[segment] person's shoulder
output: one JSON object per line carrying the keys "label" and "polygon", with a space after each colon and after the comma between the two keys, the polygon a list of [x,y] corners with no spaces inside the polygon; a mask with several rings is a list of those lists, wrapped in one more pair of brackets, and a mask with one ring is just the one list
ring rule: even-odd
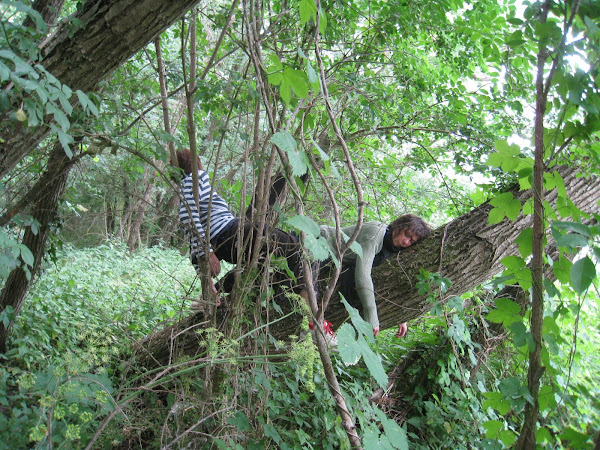
{"label": "person's shoulder", "polygon": [[364,223],[362,228],[366,231],[367,231],[373,234],[379,234],[377,233],[384,232],[387,228],[387,224],[377,221],[371,221]]}
{"label": "person's shoulder", "polygon": [[369,222],[365,222],[363,226],[367,226],[375,228],[387,227],[387,224],[382,223],[384,222],[376,221],[367,221]]}

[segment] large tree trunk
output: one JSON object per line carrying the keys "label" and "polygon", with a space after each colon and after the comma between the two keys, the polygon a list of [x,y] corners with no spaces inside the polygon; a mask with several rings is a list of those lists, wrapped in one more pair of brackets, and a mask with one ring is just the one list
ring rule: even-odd
{"label": "large tree trunk", "polygon": [[[426,296],[418,293],[416,282],[420,267],[432,272],[438,272],[452,280],[452,288],[447,292],[448,296],[459,295],[473,288],[502,271],[504,267],[500,262],[504,257],[517,254],[518,250],[514,241],[523,229],[531,226],[531,216],[521,214],[514,222],[506,219],[496,225],[488,225],[488,214],[491,208],[490,203],[485,203],[434,231],[427,239],[400,253],[398,260],[374,268],[373,277],[381,328],[385,329],[420,316],[427,312],[430,307],[426,302]],[[182,331],[194,326],[201,316],[196,315],[187,318],[171,327],[149,337],[139,344],[146,355],[151,354],[156,361],[164,362],[176,352],[197,348],[197,340],[193,332]],[[567,194],[576,206],[586,212],[597,211],[597,205],[600,198],[600,178],[586,179],[578,176],[574,169],[562,167],[558,170],[564,179]],[[277,338],[284,338],[293,334],[298,335],[299,320],[296,315],[271,326],[270,331]],[[338,327],[348,316],[340,301],[331,301],[324,317]],[[522,203],[530,197],[530,191],[519,192],[515,187],[512,192]],[[547,193],[547,199],[552,205],[558,196],[555,189]],[[225,303],[219,310],[224,317],[228,314]],[[145,363],[152,364],[146,357],[142,357]]]}
{"label": "large tree trunk", "polygon": [[[37,184],[33,187],[32,191],[37,193],[30,213],[40,224],[38,231],[34,233],[30,227],[26,227],[22,243],[27,246],[34,256],[34,263],[30,271],[32,277],[36,274],[45,253],[45,245],[50,233],[52,223],[56,216],[60,200],[64,192],[68,175],[73,164],[74,160],[70,160],[65,153],[61,144],[57,141],[49,158],[46,170]],[[24,270],[19,267],[11,271],[0,294],[0,310],[4,311],[9,306],[13,306],[15,315],[20,311],[31,282]],[[0,323],[0,353],[6,353],[6,343],[10,326],[6,327]],[[51,183],[45,182],[52,179]]]}
{"label": "large tree trunk", "polygon": [[[97,84],[191,8],[198,0],[90,0],[85,2],[82,10],[75,15],[82,24],[74,28],[72,22],[59,28],[43,45],[41,49],[43,57],[42,65],[60,81],[74,90],[93,91]],[[0,178],[4,176],[36,145],[47,135],[48,129],[43,126],[29,128],[19,124],[16,130],[13,123],[0,129],[0,140],[3,144],[0,150]]]}

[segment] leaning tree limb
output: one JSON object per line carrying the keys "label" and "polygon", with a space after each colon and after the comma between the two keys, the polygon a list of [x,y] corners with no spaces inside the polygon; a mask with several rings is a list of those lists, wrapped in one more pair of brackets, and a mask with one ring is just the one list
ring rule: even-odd
{"label": "leaning tree limb", "polygon": [[[190,9],[199,0],[174,0],[168,1],[146,0],[89,0],[84,3],[82,9],[76,13],[72,20],[63,24],[47,39],[41,44],[42,64],[47,71],[74,91],[79,90],[86,92],[94,90],[96,85]],[[0,140],[3,144],[0,150],[0,177],[4,176],[32,149],[49,133],[49,128],[45,126],[31,127],[7,122],[0,129]],[[74,27],[75,19],[79,20],[79,25]]]}

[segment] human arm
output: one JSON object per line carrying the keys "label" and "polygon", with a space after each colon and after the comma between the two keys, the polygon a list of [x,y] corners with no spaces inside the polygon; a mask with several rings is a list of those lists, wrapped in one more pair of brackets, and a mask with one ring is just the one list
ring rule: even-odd
{"label": "human arm", "polygon": [[209,266],[210,268],[211,276],[214,277],[218,276],[221,270],[220,260],[218,258],[215,254],[215,253],[211,251],[209,255]]}
{"label": "human arm", "polygon": [[373,332],[376,337],[379,332],[379,323],[373,283],[371,276],[372,263],[373,257],[368,250],[363,247],[363,256],[356,259],[355,272],[355,287],[361,303],[363,312],[363,319],[368,322],[373,326]]}

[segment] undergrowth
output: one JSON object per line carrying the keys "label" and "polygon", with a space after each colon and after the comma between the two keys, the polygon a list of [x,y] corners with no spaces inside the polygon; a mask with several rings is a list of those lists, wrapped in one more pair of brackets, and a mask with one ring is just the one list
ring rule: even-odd
{"label": "undergrowth", "polygon": [[[213,329],[198,334],[199,354],[178,360],[158,370],[146,372],[129,365],[129,352],[133,343],[169,321],[190,314],[184,297],[199,294],[192,265],[175,251],[157,247],[130,254],[122,244],[110,243],[91,249],[65,249],[54,264],[48,264],[38,282],[33,287],[12,330],[8,353],[0,356],[0,448],[84,448],[91,442],[94,448],[148,448],[327,449],[350,448],[309,333],[279,348],[276,354],[267,353],[267,338],[229,339]],[[351,320],[338,329],[339,349],[332,354],[335,370],[365,449],[489,448],[509,448],[520,426],[520,413],[528,397],[523,388],[527,353],[515,331],[482,362],[477,357],[484,349],[474,341],[474,334],[489,326],[492,290],[483,290],[448,299],[444,306],[436,300],[451,283],[435,274],[423,274],[420,287],[431,296],[432,314],[412,324],[405,339],[394,338],[392,330],[384,330],[376,341],[355,310],[349,310]],[[595,305],[583,312],[572,307],[575,300],[565,292],[560,300],[549,302],[559,328],[546,331],[556,344],[546,356],[547,371],[543,379],[539,442],[540,448],[590,448],[599,417],[597,337],[591,331],[599,313]],[[374,402],[368,398],[387,381],[387,375],[400,365],[402,369],[392,388]],[[573,329],[583,336],[574,352]],[[257,302],[249,297],[243,307],[250,311]],[[249,317],[243,327],[251,330],[255,323]]]}
{"label": "undergrowth", "polygon": [[[111,400],[115,387],[115,375],[121,368],[131,345],[166,320],[174,319],[184,308],[184,299],[194,282],[195,272],[189,263],[175,251],[156,247],[129,254],[124,244],[108,243],[92,249],[67,248],[57,255],[56,263],[48,263],[33,286],[11,331],[7,353],[2,356],[0,375],[0,448],[26,448],[33,444],[38,447],[77,448],[87,441],[97,427],[100,420],[115,408],[115,402]],[[10,319],[11,311],[4,311],[2,320]]]}

